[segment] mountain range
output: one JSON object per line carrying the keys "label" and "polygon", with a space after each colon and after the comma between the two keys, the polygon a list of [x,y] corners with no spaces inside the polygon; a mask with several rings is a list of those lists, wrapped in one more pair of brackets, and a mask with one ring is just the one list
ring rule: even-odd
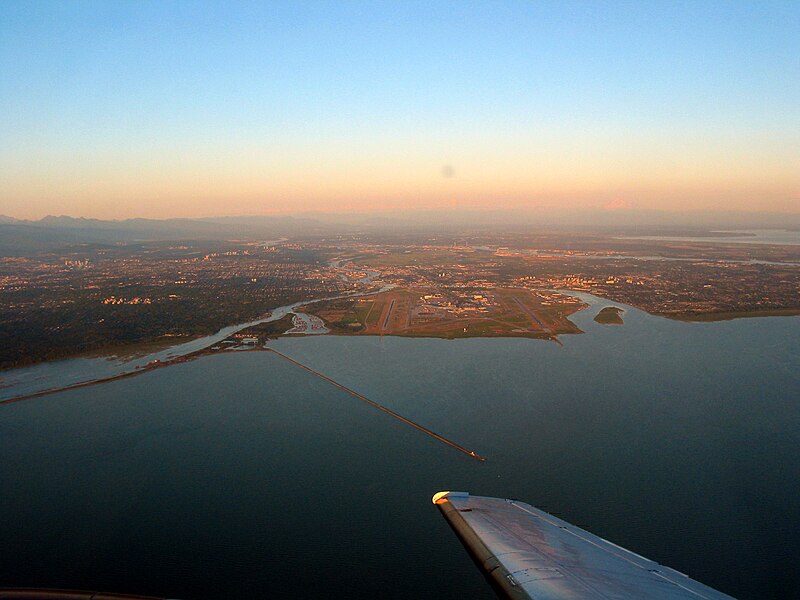
{"label": "mountain range", "polygon": [[26,220],[0,215],[0,256],[21,256],[44,251],[51,251],[78,244],[178,240],[195,240],[272,239],[280,237],[331,235],[338,234],[397,232],[437,233],[463,229],[477,230],[496,229],[500,230],[544,228],[566,231],[594,231],[609,234],[686,234],[701,235],[712,230],[762,228],[800,229],[800,214],[764,214],[725,212],[702,212],[670,213],[622,208],[581,210],[545,209],[536,211],[488,210],[417,210],[354,214],[320,213],[292,216],[239,216],[204,218],[192,218],[107,220],[50,215],[38,220]]}

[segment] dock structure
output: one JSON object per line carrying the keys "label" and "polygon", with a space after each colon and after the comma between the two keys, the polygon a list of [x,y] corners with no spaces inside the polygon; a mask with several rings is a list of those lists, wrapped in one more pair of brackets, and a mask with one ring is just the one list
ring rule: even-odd
{"label": "dock structure", "polygon": [[272,348],[267,348],[269,351],[342,390],[384,412],[404,423],[449,446],[481,462],[485,462],[487,459],[473,451],[469,450],[458,444],[416,423],[351,389],[316,371],[307,366]]}

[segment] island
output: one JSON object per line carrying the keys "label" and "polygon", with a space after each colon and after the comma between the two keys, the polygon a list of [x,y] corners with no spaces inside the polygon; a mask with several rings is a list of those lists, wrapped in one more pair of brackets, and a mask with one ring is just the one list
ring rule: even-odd
{"label": "island", "polygon": [[352,335],[395,335],[411,337],[463,338],[468,337],[528,337],[542,339],[555,339],[557,335],[583,333],[568,317],[587,305],[575,297],[553,291],[516,288],[480,288],[435,286],[437,287],[401,287],[369,296],[311,303],[297,309],[320,318],[332,333]]}
{"label": "island", "polygon": [[624,322],[622,317],[623,309],[613,306],[609,306],[602,308],[594,318],[594,321],[606,325],[622,325]]}

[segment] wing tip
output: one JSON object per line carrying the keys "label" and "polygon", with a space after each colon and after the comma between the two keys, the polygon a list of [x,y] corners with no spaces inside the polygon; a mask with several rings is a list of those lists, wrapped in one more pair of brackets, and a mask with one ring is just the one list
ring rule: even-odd
{"label": "wing tip", "polygon": [[446,502],[449,497],[468,498],[469,494],[468,492],[446,491],[440,491],[433,495],[432,499],[432,503],[436,505]]}

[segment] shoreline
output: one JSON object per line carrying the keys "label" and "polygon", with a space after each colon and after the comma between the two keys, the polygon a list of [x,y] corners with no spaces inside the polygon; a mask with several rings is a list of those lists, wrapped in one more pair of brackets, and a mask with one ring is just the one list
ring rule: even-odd
{"label": "shoreline", "polygon": [[0,379],[5,373],[21,369],[25,369],[48,363],[62,361],[81,359],[97,359],[111,361],[129,362],[178,347],[215,334],[216,332],[205,334],[192,334],[168,336],[161,336],[148,340],[143,340],[129,343],[113,343],[96,349],[84,350],[52,358],[45,358],[10,367],[0,368]]}
{"label": "shoreline", "polygon": [[[210,346],[191,353],[153,364],[148,364],[140,367],[135,370],[72,384],[62,387],[51,388],[0,400],[0,405],[5,405],[78,389],[107,383],[136,376],[156,370],[192,361],[203,357],[239,353],[262,352],[277,352],[271,348],[261,345],[257,346],[226,348],[212,350]],[[525,338],[556,342],[563,346],[557,336],[515,335],[517,336],[501,335],[459,336],[450,337],[423,335],[409,335],[387,334],[387,337],[398,337],[424,339],[440,339],[453,340],[487,338],[496,339],[500,338],[513,339]],[[370,337],[385,337],[377,334],[352,334],[331,332],[323,335]],[[276,339],[280,337],[297,338],[304,337],[300,334],[285,333],[271,339]]]}
{"label": "shoreline", "polygon": [[241,349],[230,349],[211,350],[209,346],[191,353],[155,363],[150,363],[134,370],[109,376],[77,383],[57,388],[52,388],[1,400],[0,405],[9,404],[22,401],[96,385],[108,383],[118,380],[136,376],[156,370],[188,362],[207,356],[235,353],[261,351],[272,351],[264,346],[254,346]]}
{"label": "shoreline", "polygon": [[765,317],[785,317],[800,316],[800,308],[779,308],[777,309],[770,309],[746,311],[712,312],[702,313],[680,314],[647,313],[654,316],[658,316],[670,319],[670,320],[686,322],[712,322],[727,321],[739,319]]}
{"label": "shoreline", "polygon": [[[265,346],[253,346],[248,348],[211,350],[212,344],[185,354],[138,366],[132,370],[58,387],[53,387],[0,400],[0,405],[8,404],[113,381],[131,377],[157,369],[194,360],[203,356],[236,352],[270,351]],[[387,336],[404,338],[453,340],[486,338],[491,339],[518,339],[522,338],[556,342],[562,346],[559,335],[585,333],[581,330],[555,335],[535,332],[470,335],[439,335],[423,332],[416,334],[399,333],[385,334],[354,332],[330,330],[326,335],[354,337],[380,337]],[[100,350],[57,359],[45,360],[20,367],[0,370],[0,381],[5,372],[70,358],[125,359],[131,360],[148,355],[147,348],[164,351],[206,337],[198,336],[177,336],[173,339],[138,343],[128,347],[129,353],[120,352],[116,355],[109,355]],[[743,318],[800,316],[800,307],[791,308],[688,314],[670,314],[652,313],[639,308],[648,315],[681,322],[713,322],[728,321]],[[283,312],[287,314],[322,301],[341,298],[367,296],[381,291],[377,290],[338,297],[308,300],[276,309],[260,322],[266,322]],[[284,333],[267,339],[275,339],[279,337],[299,337],[299,334]],[[614,302],[612,299],[597,295],[597,299]],[[564,290],[564,293],[574,293],[574,290]],[[122,349],[127,347],[114,346],[113,348]]]}
{"label": "shoreline", "polygon": [[9,404],[16,402],[37,398],[52,394],[110,382],[139,375],[160,368],[170,366],[182,362],[187,362],[199,357],[206,350],[204,349],[193,353],[189,354],[154,364],[149,364],[133,370],[106,377],[86,381],[73,384],[58,388],[51,388],[14,397],[0,400],[0,405]]}

